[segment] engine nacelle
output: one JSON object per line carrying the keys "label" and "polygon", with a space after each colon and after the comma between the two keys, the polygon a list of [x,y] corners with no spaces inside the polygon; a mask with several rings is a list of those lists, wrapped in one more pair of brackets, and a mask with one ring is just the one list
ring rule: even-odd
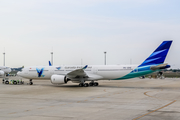
{"label": "engine nacelle", "polygon": [[4,71],[0,71],[0,76],[4,76]]}
{"label": "engine nacelle", "polygon": [[67,83],[66,77],[62,75],[52,75],[51,78],[51,83],[54,84],[63,84]]}

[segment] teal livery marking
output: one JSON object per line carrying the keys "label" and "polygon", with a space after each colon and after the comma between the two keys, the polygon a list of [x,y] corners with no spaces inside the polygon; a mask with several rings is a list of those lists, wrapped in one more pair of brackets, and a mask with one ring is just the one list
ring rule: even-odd
{"label": "teal livery marking", "polygon": [[154,72],[156,71],[148,70],[146,71],[136,72],[132,72],[120,78],[114,79],[112,80],[120,80],[133,78],[138,77],[149,74]]}

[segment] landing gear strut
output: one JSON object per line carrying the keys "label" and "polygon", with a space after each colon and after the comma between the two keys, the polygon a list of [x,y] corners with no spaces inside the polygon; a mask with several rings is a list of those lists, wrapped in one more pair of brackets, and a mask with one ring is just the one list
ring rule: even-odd
{"label": "landing gear strut", "polygon": [[32,79],[29,80],[29,85],[33,85]]}
{"label": "landing gear strut", "polygon": [[164,79],[164,77],[163,72],[158,72],[157,75],[160,79]]}

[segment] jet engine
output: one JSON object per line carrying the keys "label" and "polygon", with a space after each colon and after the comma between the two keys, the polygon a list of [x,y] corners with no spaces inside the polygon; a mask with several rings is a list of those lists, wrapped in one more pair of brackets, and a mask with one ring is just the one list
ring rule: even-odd
{"label": "jet engine", "polygon": [[0,71],[0,76],[4,76],[4,71]]}
{"label": "jet engine", "polygon": [[63,84],[67,83],[67,81],[66,76],[62,75],[52,75],[51,78],[51,83],[54,84]]}

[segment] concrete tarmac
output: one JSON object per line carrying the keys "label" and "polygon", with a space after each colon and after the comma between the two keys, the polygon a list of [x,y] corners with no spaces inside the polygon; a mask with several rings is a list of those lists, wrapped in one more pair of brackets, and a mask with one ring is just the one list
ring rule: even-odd
{"label": "concrete tarmac", "polygon": [[[79,87],[78,84],[73,83],[69,82],[68,84],[64,85],[52,85],[49,80],[33,80],[34,85],[27,85],[28,79],[22,79],[25,81],[25,85],[10,85],[0,84],[0,120],[66,120],[180,120],[180,79],[140,79],[136,78],[136,79],[123,80],[119,81],[99,81],[99,87]],[[9,78],[12,79],[19,79],[17,78]]]}

